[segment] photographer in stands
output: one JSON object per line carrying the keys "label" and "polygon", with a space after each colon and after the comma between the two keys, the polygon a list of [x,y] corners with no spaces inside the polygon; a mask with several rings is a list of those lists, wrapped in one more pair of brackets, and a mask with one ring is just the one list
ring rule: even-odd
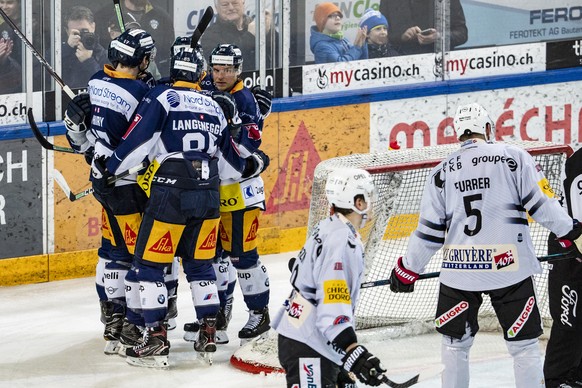
{"label": "photographer in stands", "polygon": [[102,69],[104,65],[108,63],[107,52],[99,43],[98,37],[95,34],[95,21],[92,13],[88,8],[80,6],[75,6],[71,10],[66,19],[65,27],[67,34],[67,40],[62,46],[62,69],[63,79],[66,84],[72,88],[85,87],[93,74]]}

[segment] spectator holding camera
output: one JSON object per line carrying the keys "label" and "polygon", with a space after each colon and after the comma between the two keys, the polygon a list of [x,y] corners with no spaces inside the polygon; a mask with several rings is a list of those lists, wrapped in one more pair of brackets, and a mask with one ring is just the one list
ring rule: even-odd
{"label": "spectator holding camera", "polygon": [[104,65],[108,63],[107,52],[99,43],[98,37],[95,34],[95,23],[93,14],[88,8],[81,6],[74,6],[66,18],[65,28],[67,35],[67,41],[63,43],[62,54],[62,68],[63,80],[69,87],[74,88],[85,87],[93,74],[102,69]]}

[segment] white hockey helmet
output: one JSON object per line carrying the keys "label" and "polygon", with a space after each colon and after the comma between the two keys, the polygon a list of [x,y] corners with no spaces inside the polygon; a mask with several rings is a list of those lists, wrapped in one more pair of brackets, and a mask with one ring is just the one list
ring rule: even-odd
{"label": "white hockey helmet", "polygon": [[[456,133],[458,139],[463,135],[469,135],[473,133],[476,133],[484,135],[487,141],[495,141],[495,135],[494,124],[487,111],[480,105],[475,103],[464,105],[460,105],[457,109],[454,119],[454,126]],[[491,128],[488,136],[486,128],[487,123],[489,123]]]}
{"label": "white hockey helmet", "polygon": [[[344,209],[350,209],[363,217],[360,228],[364,226],[372,209],[372,204],[376,197],[376,192],[372,176],[366,171],[362,169],[346,168],[332,171],[328,176],[325,187],[326,191],[326,197],[330,205]],[[367,205],[366,209],[360,210],[355,206],[355,202],[358,195],[362,195]]]}

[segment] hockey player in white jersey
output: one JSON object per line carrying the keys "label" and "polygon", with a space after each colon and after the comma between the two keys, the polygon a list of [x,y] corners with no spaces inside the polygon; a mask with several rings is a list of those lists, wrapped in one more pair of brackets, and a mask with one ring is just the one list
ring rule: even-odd
{"label": "hockey player in white jersey", "polygon": [[430,172],[423,194],[418,227],[410,238],[406,254],[399,258],[391,274],[391,290],[395,292],[412,292],[416,279],[439,248],[443,248],[443,259],[440,277],[440,288],[435,322],[436,330],[442,334],[442,361],[445,367],[442,377],[442,387],[447,388],[469,387],[469,352],[479,327],[477,315],[485,294],[489,296],[502,329],[507,348],[513,359],[516,388],[544,387],[542,360],[538,339],[543,331],[532,275],[542,271],[532,244],[527,220],[528,214],[538,223],[549,229],[567,243],[580,246],[582,227],[562,209],[540,167],[526,151],[514,146],[494,142],[493,122],[484,108],[474,103],[458,107],[454,120],[456,134],[462,143],[460,149],[449,156]]}
{"label": "hockey player in white jersey", "polygon": [[146,330],[141,344],[127,350],[127,362],[133,365],[149,367],[168,367],[169,344],[165,319],[167,312],[167,290],[164,281],[164,269],[173,263],[175,256],[180,256],[191,290],[197,317],[202,323],[194,349],[212,361],[212,353],[216,351],[215,336],[216,320],[219,304],[212,260],[215,254],[219,217],[219,175],[234,178],[255,176],[268,165],[268,157],[258,150],[246,159],[241,158],[232,142],[225,114],[216,102],[194,89],[204,68],[204,60],[199,51],[186,47],[172,57],[171,68],[172,86],[159,85],[145,96],[137,109],[133,123],[122,138],[123,140],[107,163],[107,172],[118,174],[147,159],[151,163],[139,183],[149,196],[137,238],[134,260]]}
{"label": "hockey player in white jersey", "polygon": [[[278,333],[278,358],[286,373],[287,387],[309,386],[326,387],[346,386],[348,372],[367,385],[379,386],[385,370],[378,358],[369,353],[365,347],[357,343],[354,313],[359,294],[362,273],[364,268],[364,248],[357,230],[363,227],[371,213],[375,191],[372,179],[368,172],[357,168],[331,171],[326,183],[326,197],[331,206],[331,216],[321,221],[308,239],[294,262],[290,263],[292,292],[272,321],[272,326]],[[351,380],[347,386],[354,386],[355,382]]]}

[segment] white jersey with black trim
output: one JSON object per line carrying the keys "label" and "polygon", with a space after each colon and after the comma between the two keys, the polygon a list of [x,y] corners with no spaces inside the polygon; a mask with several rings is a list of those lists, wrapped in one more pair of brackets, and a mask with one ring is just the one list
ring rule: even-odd
{"label": "white jersey with black trim", "polygon": [[573,227],[572,220],[560,205],[539,164],[524,150],[515,146],[472,139],[463,143],[460,149],[449,156],[431,171],[427,179],[421,203],[419,225],[410,238],[404,262],[404,267],[421,274],[426,265],[439,248],[443,248],[443,257],[440,280],[444,284],[453,288],[470,291],[483,291],[509,286],[541,271],[541,266],[536,257],[528,225],[528,216],[558,236],[566,235]]}
{"label": "white jersey with black trim", "polygon": [[360,290],[361,277],[364,266],[363,246],[359,234],[344,216],[336,214],[321,221],[306,242],[295,261],[290,280],[294,290],[272,321],[271,325],[279,334],[306,344],[325,357],[339,364],[344,354],[343,350],[333,346],[331,342],[340,333],[350,326],[355,330],[354,313]]}

